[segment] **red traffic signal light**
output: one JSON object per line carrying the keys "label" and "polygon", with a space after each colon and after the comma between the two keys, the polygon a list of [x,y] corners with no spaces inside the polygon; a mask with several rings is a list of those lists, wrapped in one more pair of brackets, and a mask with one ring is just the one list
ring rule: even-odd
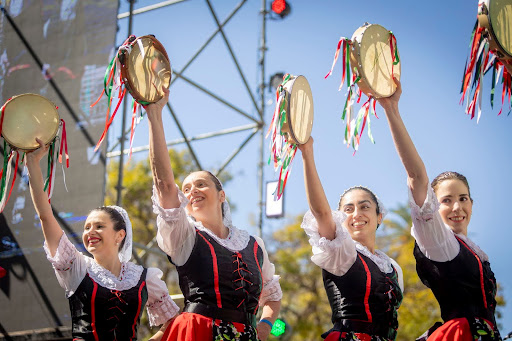
{"label": "red traffic signal light", "polygon": [[289,14],[291,9],[289,4],[288,4],[286,0],[274,0],[272,3],[271,7],[273,12],[277,14],[282,18],[283,18]]}

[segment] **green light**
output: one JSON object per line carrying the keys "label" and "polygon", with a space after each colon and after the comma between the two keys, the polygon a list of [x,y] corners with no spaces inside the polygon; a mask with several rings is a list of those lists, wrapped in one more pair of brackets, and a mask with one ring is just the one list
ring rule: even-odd
{"label": "green light", "polygon": [[284,334],[286,330],[286,324],[283,320],[279,319],[277,319],[273,325],[272,329],[271,330],[271,334],[275,336],[280,336]]}

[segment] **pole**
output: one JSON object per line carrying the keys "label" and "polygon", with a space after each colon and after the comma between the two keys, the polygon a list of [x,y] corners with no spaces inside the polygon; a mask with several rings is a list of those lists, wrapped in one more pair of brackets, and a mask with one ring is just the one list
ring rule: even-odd
{"label": "pole", "polygon": [[[117,190],[117,195],[116,206],[122,206],[122,191],[123,187],[122,185],[123,181],[124,163],[124,149],[125,135],[124,133],[125,129],[128,104],[128,96],[126,95],[123,100],[122,126],[121,130],[120,141],[120,156],[119,160],[118,181],[116,188]],[[135,0],[128,0],[130,4],[128,26],[128,36],[132,35],[133,12]]]}
{"label": "pole", "polygon": [[261,82],[259,87],[260,93],[260,120],[261,124],[260,131],[260,137],[258,171],[259,198],[258,203],[259,208],[258,231],[260,237],[262,237],[263,231],[263,215],[264,201],[263,203],[264,179],[263,169],[264,163],[264,128],[265,92],[265,54],[267,49],[266,44],[266,19],[267,15],[266,4],[266,0],[262,0],[262,11],[261,9],[262,19],[261,44],[260,51],[260,60],[259,60],[261,75]]}

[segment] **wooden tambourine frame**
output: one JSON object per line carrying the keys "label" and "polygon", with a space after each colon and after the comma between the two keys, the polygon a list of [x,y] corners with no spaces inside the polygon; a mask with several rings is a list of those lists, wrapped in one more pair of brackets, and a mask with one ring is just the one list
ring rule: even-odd
{"label": "wooden tambourine frame", "polygon": [[288,140],[295,144],[303,144],[307,142],[311,134],[314,116],[313,99],[311,90],[307,79],[303,76],[296,76],[298,77],[293,77],[283,85],[284,90],[286,93],[284,98],[286,114],[286,121],[282,127],[282,132],[286,134]]}
{"label": "wooden tambourine frame", "polygon": [[[162,86],[169,88],[171,80],[172,72],[170,61],[166,51],[162,44],[153,35],[147,35],[135,38],[125,47],[119,49],[118,56],[121,66],[121,77],[127,89],[135,100],[140,103],[154,103],[161,99],[164,95],[161,89]],[[143,51],[141,52],[141,46]]]}
{"label": "wooden tambourine frame", "polygon": [[479,0],[478,21],[481,27],[485,28],[489,38],[489,47],[491,51],[495,52],[498,58],[503,62],[512,63],[512,0]]}
{"label": "wooden tambourine frame", "polygon": [[15,96],[5,103],[3,110],[2,136],[9,145],[14,149],[21,151],[31,151],[40,148],[35,139],[39,138],[43,141],[45,145],[53,141],[59,129],[60,120],[56,105],[46,98],[37,94],[28,93]]}
{"label": "wooden tambourine frame", "polygon": [[396,91],[396,86],[393,80],[393,74],[399,81],[401,72],[400,62],[393,66],[393,58],[390,47],[390,31],[379,25],[366,23],[356,30],[353,35],[351,41],[352,41],[350,57],[350,63],[352,69],[360,79],[357,84],[361,91],[370,97],[376,98],[389,97]]}

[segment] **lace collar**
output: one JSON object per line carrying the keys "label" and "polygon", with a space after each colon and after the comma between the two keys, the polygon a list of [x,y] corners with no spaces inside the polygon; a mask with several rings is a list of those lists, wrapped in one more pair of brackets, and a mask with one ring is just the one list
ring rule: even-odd
{"label": "lace collar", "polygon": [[87,265],[87,271],[90,277],[101,286],[111,290],[118,290],[120,291],[127,290],[134,287],[138,284],[139,280],[144,268],[131,262],[121,262],[121,268],[120,275],[118,278],[108,270],[104,268],[91,258],[89,257],[85,257]]}
{"label": "lace collar", "polygon": [[229,250],[233,252],[237,252],[242,250],[246,248],[250,239],[250,235],[247,231],[239,229],[232,225],[227,227],[229,231],[228,236],[224,239],[220,238],[209,229],[203,226],[200,221],[195,221],[194,224],[197,229],[208,234],[213,238],[221,245]]}
{"label": "lace collar", "polygon": [[487,262],[489,261],[489,257],[488,256],[479,246],[466,236],[461,233],[462,234],[453,233],[462,240],[465,244],[469,246],[471,250],[475,252],[477,254],[481,261]]}
{"label": "lace collar", "polygon": [[375,250],[375,253],[370,252],[367,247],[356,241],[354,241],[357,251],[369,258],[379,267],[380,271],[387,274],[392,272],[393,270],[390,257],[383,252],[379,250]]}

